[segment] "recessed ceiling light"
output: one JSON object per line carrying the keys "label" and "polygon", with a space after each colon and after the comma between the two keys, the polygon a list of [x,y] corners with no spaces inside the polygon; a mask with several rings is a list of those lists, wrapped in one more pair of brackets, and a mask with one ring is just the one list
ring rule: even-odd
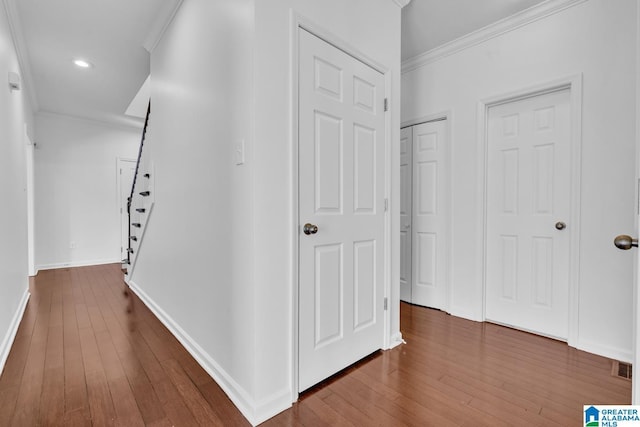
{"label": "recessed ceiling light", "polygon": [[92,66],[92,64],[84,60],[80,59],[77,59],[73,61],[75,65],[81,68],[91,68]]}

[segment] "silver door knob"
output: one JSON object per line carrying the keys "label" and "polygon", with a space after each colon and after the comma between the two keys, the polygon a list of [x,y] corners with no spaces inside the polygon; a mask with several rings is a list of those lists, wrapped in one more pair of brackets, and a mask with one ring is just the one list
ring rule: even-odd
{"label": "silver door knob", "polygon": [[638,247],[638,239],[635,239],[628,235],[619,235],[614,239],[614,243],[616,247],[622,250],[628,250],[632,248],[633,247]]}
{"label": "silver door knob", "polygon": [[555,224],[555,228],[560,231],[566,228],[566,224],[565,223],[560,221]]}
{"label": "silver door knob", "polygon": [[318,229],[317,225],[306,223],[303,227],[303,231],[305,235],[316,234],[318,231]]}

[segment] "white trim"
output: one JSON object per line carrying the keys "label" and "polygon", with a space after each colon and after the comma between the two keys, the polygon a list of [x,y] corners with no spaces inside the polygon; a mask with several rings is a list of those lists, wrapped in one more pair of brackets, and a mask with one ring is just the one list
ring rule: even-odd
{"label": "white trim", "polygon": [[628,348],[622,348],[605,345],[599,342],[586,341],[582,340],[576,348],[583,351],[623,362],[632,363],[633,359],[633,351]]}
{"label": "white trim", "polygon": [[79,261],[72,261],[56,263],[37,265],[36,268],[36,273],[41,270],[47,270],[67,268],[80,267],[99,265],[114,264],[120,264],[121,260],[117,258],[110,258],[108,259],[102,259]]}
{"label": "white trim", "polygon": [[390,343],[387,349],[385,350],[389,350],[394,348],[399,345],[404,344],[406,344],[406,342],[403,338],[402,334],[399,330],[398,332],[392,335],[390,339]]}
{"label": "white trim", "polygon": [[184,0],[174,0],[175,4],[165,3],[157,13],[156,19],[143,43],[143,47],[150,53],[155,49],[167,30],[169,26],[173,21]]}
{"label": "white trim", "polygon": [[27,125],[25,122],[24,127],[25,161],[26,169],[26,186],[27,208],[27,241],[28,263],[28,276],[35,276],[36,272],[35,265],[35,178],[34,172],[35,160],[34,152],[35,148],[27,132]]}
{"label": "white trim", "polygon": [[[640,46],[640,13],[640,8],[637,3],[636,18],[636,95],[636,133],[635,137],[636,147],[635,193],[637,210],[634,216],[634,229],[637,237],[640,226],[640,152]],[[634,263],[634,271],[632,287],[633,290],[632,333],[633,346],[632,365],[637,367],[640,366],[640,328],[638,324],[639,319],[640,297],[640,292],[638,288],[639,282],[639,271],[640,251],[636,251]],[[638,380],[638,375],[632,375],[632,404],[636,405],[640,404],[640,380]]]}
{"label": "white trim", "polygon": [[10,352],[12,346],[18,331],[19,326],[24,315],[30,294],[27,286],[21,299],[17,309],[13,317],[6,334],[0,346],[0,374],[2,373]]}
{"label": "white trim", "polygon": [[130,288],[176,338],[206,372],[210,375],[245,417],[253,425],[257,425],[291,406],[289,389],[280,390],[267,397],[256,402],[250,393],[234,380],[216,361],[213,357],[209,354],[167,313],[133,281],[128,279],[127,283]]}
{"label": "white trim", "polygon": [[482,307],[481,320],[485,320],[486,268],[486,245],[487,237],[486,232],[487,163],[488,147],[487,124],[488,108],[521,99],[539,95],[564,89],[570,89],[571,129],[571,161],[570,170],[571,212],[570,216],[571,232],[569,278],[568,332],[567,343],[573,347],[579,347],[579,298],[580,268],[581,168],[582,136],[582,73],[534,85],[499,95],[486,98],[480,101],[477,109],[478,123],[477,123],[479,147],[477,184],[480,201],[477,216],[478,220],[477,227],[480,233],[477,249],[478,256],[477,277],[481,277],[482,289]]}
{"label": "white trim", "polygon": [[[60,118],[85,122],[106,127],[130,131],[134,130],[140,132],[143,130],[144,121],[134,117],[122,115],[124,121],[116,120],[109,121],[74,115],[60,113],[44,110],[40,110],[35,113],[35,116],[39,116],[53,118]],[[40,143],[35,140],[36,145]],[[39,144],[37,148],[40,148]]]}
{"label": "white trim", "polygon": [[298,138],[299,132],[298,128],[299,120],[298,108],[299,102],[298,84],[299,78],[298,74],[299,54],[299,18],[292,8],[290,14],[290,80],[291,84],[290,93],[290,151],[291,155],[290,160],[291,203],[290,207],[291,221],[290,227],[291,233],[291,308],[291,315],[292,335],[290,340],[291,362],[291,378],[290,401],[297,402],[299,393],[299,360],[298,356],[299,342],[299,303],[299,185]]}
{"label": "white trim", "polygon": [[30,64],[28,51],[26,41],[24,37],[24,33],[16,4],[16,0],[3,0],[4,5],[7,16],[8,22],[22,77],[26,84],[23,85],[23,89],[28,95],[31,105],[31,111],[38,111],[39,106]]}
{"label": "white trim", "polygon": [[[388,101],[388,110],[384,113],[385,123],[385,145],[384,149],[386,161],[384,167],[385,171],[384,182],[384,194],[387,201],[387,207],[384,219],[384,294],[387,299],[387,309],[383,311],[384,316],[383,331],[383,349],[389,349],[396,345],[392,335],[397,335],[401,331],[392,332],[391,327],[392,321],[391,314],[393,310],[392,303],[394,302],[392,288],[392,239],[393,233],[391,220],[393,211],[392,186],[391,172],[393,168],[392,159],[392,142],[393,138],[392,113],[395,104],[392,91],[393,87],[392,71],[390,69],[386,72],[382,72],[385,80],[385,97]],[[398,303],[397,308],[399,317],[399,286],[398,289]]]}
{"label": "white trim", "polygon": [[547,0],[539,4],[489,25],[411,58],[407,59],[402,62],[402,73],[409,72],[427,64],[435,62],[455,53],[474,46],[539,20],[553,15],[584,2],[588,0]]}
{"label": "white trim", "polygon": [[401,8],[401,9],[408,5],[411,1],[412,0],[392,0],[392,2]]}
{"label": "white trim", "polygon": [[[291,10],[290,48],[291,98],[290,102],[291,132],[291,176],[292,254],[291,265],[292,289],[291,293],[292,311],[291,321],[293,338],[291,351],[292,357],[292,371],[291,397],[293,402],[297,401],[299,388],[298,379],[299,375],[298,338],[298,320],[299,308],[298,303],[299,273],[298,269],[299,257],[299,215],[298,182],[299,178],[298,167],[298,148],[299,144],[298,133],[298,91],[299,77],[298,73],[299,55],[299,29],[305,30],[382,74],[385,79],[385,96],[393,107],[392,96],[392,74],[390,69],[369,57],[356,48],[295,11]],[[385,214],[384,227],[385,240],[384,245],[384,295],[392,303],[391,284],[391,206]],[[385,189],[385,196],[391,203],[391,143],[392,139],[391,106],[385,114],[385,175],[384,181]],[[391,332],[391,305],[384,312],[384,329],[381,349],[389,349],[402,342],[402,336],[399,331]]]}

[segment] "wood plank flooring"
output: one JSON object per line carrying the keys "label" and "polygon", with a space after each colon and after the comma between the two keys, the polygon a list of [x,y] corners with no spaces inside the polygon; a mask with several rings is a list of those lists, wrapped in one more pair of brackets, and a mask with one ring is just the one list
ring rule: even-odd
{"label": "wood plank flooring", "polygon": [[[88,267],[43,271],[30,283],[31,297],[0,381],[0,426],[143,426],[249,426],[247,422],[216,384],[134,294],[126,291],[118,265]],[[631,397],[631,381],[611,376],[611,360],[573,349],[560,342],[490,324],[467,321],[436,311],[402,303],[401,329],[408,344],[373,355],[306,392],[292,408],[265,422],[265,426],[379,426],[472,425],[476,426],[539,425],[582,426],[582,404],[629,404]]]}

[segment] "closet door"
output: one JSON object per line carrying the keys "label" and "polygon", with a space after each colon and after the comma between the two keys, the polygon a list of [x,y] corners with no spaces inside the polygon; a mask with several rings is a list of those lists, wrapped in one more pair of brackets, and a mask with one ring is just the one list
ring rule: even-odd
{"label": "closet door", "polygon": [[448,310],[448,261],[450,235],[449,230],[450,216],[449,179],[449,151],[446,119],[415,125],[412,133],[413,151],[412,167],[413,183],[412,188],[413,200],[412,207],[413,213],[411,226],[412,232],[412,290],[411,295],[412,303],[439,309]]}

